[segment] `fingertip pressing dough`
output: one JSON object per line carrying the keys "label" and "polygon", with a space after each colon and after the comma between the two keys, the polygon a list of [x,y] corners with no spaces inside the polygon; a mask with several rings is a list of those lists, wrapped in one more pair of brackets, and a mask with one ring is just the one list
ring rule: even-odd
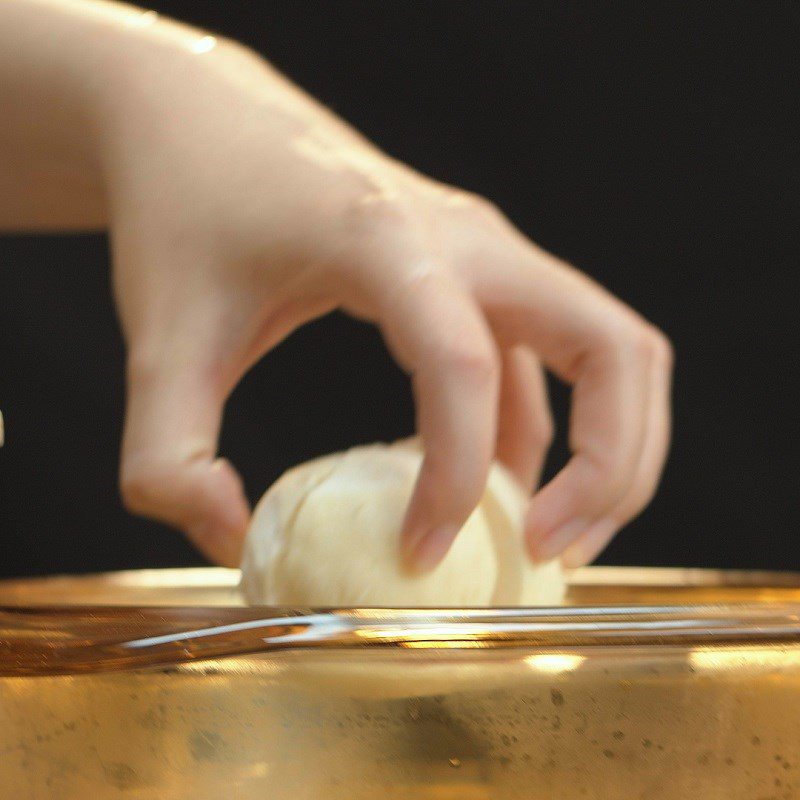
{"label": "fingertip pressing dough", "polygon": [[251,604],[324,607],[458,607],[557,605],[563,601],[565,582],[559,562],[534,566],[524,552],[523,521],[527,498],[512,476],[501,465],[493,464],[483,498],[458,535],[446,557],[432,572],[413,575],[403,567],[399,550],[401,524],[423,459],[417,440],[405,440],[391,445],[373,444],[316,459],[289,470],[266,493],[255,510],[246,540],[242,565],[242,591]]}

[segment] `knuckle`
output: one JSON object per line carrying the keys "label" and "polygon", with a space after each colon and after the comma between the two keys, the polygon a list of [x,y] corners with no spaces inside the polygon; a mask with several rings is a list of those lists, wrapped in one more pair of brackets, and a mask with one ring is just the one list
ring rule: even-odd
{"label": "knuckle", "polygon": [[639,362],[648,363],[652,360],[654,353],[654,338],[650,332],[649,326],[641,323],[637,323],[625,330],[624,338],[621,344],[622,350],[630,353],[635,360]]}
{"label": "knuckle", "polygon": [[493,224],[505,224],[507,219],[500,207],[490,200],[479,195],[474,201],[474,209],[476,214],[486,221]]}
{"label": "knuckle", "polygon": [[666,357],[668,346],[665,336],[653,326],[647,323],[643,323],[638,326],[632,336],[632,343],[636,354],[640,360],[650,364],[655,363],[662,363]]}
{"label": "knuckle", "polygon": [[134,513],[145,513],[150,509],[152,500],[153,484],[143,473],[123,470],[120,479],[119,487],[123,504],[126,509]]}
{"label": "knuckle", "polygon": [[121,497],[124,505],[130,512],[146,514],[159,509],[163,502],[165,495],[175,480],[175,469],[168,465],[151,459],[139,458],[130,458],[124,462],[121,469],[119,485]]}
{"label": "knuckle", "polygon": [[403,202],[398,194],[376,187],[371,181],[359,178],[347,189],[341,212],[341,221],[346,234],[357,241],[371,241],[377,237],[398,236],[411,227],[413,218],[410,210]]}
{"label": "knuckle", "polygon": [[475,342],[471,343],[451,343],[442,349],[440,360],[450,369],[473,385],[484,386],[498,380],[500,372],[499,358],[495,350],[489,343]]}
{"label": "knuckle", "polygon": [[673,345],[667,336],[659,329],[652,327],[651,330],[653,338],[654,357],[658,364],[668,371],[672,371],[674,366],[675,358]]}
{"label": "knuckle", "polygon": [[453,190],[453,202],[476,213],[491,215],[499,212],[495,204],[484,196],[474,192],[459,190]]}
{"label": "knuckle", "polygon": [[453,207],[461,210],[467,214],[470,220],[494,226],[506,224],[506,216],[494,202],[479,194],[454,189],[450,195],[449,204]]}
{"label": "knuckle", "polygon": [[607,349],[643,365],[657,363],[667,367],[671,367],[672,357],[672,348],[666,336],[659,330],[648,323],[636,320],[613,326],[606,333],[603,339]]}
{"label": "knuckle", "polygon": [[605,454],[585,452],[584,455],[594,475],[593,485],[596,487],[598,504],[606,505],[617,500],[625,494],[629,485],[630,467],[629,460],[620,456]]}

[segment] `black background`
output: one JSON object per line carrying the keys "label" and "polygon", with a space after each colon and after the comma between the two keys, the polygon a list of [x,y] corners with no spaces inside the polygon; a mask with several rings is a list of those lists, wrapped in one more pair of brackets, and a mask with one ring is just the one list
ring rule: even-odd
{"label": "black background", "polygon": [[[800,568],[800,465],[797,394],[798,268],[797,130],[790,115],[798,98],[797,58],[800,20],[797,4],[632,5],[436,0],[304,2],[175,2],[152,7],[249,43],[390,152],[423,170],[491,197],[536,241],[586,270],[664,329],[676,346],[675,443],[660,493],[648,511],[618,537],[602,559],[605,563]],[[0,406],[7,416],[7,445],[0,453],[0,575],[201,563],[179,535],[124,513],[115,490],[123,394],[122,347],[109,294],[106,243],[102,236],[0,238]],[[240,467],[253,500],[288,466],[313,455],[361,442],[407,434],[414,420],[407,386],[372,329],[335,316],[301,330],[248,375],[229,403],[221,450]],[[566,393],[554,388],[562,437]],[[554,451],[551,472],[564,457],[563,441]]]}

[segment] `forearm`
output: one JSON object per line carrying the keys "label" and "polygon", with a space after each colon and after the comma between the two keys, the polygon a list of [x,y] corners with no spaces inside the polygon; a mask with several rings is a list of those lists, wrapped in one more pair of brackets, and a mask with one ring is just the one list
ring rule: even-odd
{"label": "forearm", "polygon": [[111,117],[120,107],[120,94],[131,91],[132,77],[145,61],[156,71],[169,68],[167,62],[178,51],[208,45],[202,41],[205,34],[132,6],[93,0],[5,0],[0,6],[0,230],[82,230],[106,228],[108,221],[105,161]]}
{"label": "forearm", "polygon": [[[145,139],[155,155],[169,150],[171,129],[186,131],[180,118],[197,116],[195,97],[200,83],[204,84],[204,100],[217,95],[213,115],[223,121],[228,97],[247,85],[256,115],[270,122],[264,138],[281,148],[295,136],[319,126],[348,146],[356,145],[361,153],[376,152],[361,136],[243,47],[133,6],[96,0],[5,0],[0,3],[0,195],[0,230],[82,230],[107,228],[113,211],[114,169],[126,160],[125,143]],[[269,106],[268,115],[258,110]],[[230,108],[233,117],[241,110]]]}

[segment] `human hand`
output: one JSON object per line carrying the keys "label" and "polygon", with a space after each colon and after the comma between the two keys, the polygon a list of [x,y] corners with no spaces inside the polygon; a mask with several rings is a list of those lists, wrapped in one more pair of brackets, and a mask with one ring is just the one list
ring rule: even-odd
{"label": "human hand", "polygon": [[234,467],[215,456],[225,399],[249,367],[298,326],[337,307],[379,326],[396,361],[412,376],[425,460],[404,526],[401,545],[408,561],[425,570],[439,561],[482,494],[490,461],[496,452],[529,490],[536,486],[553,431],[542,366],[573,386],[569,464],[533,497],[527,519],[529,550],[537,560],[564,554],[569,565],[588,562],[650,500],[663,465],[669,437],[670,346],[663,335],[587,277],[534,245],[487,201],[433,181],[388,158],[245,49],[186,30],[168,45],[144,47],[134,67],[123,65],[108,79],[116,87],[102,113],[103,169],[107,181],[116,297],[128,348],[128,401],[121,470],[122,494],[129,508],[181,528],[212,559],[235,566],[250,512]]}

